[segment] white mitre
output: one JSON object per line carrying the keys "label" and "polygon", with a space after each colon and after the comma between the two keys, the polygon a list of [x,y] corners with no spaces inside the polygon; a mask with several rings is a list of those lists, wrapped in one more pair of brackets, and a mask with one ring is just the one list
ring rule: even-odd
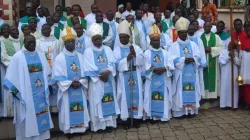
{"label": "white mitre", "polygon": [[190,23],[186,18],[180,17],[179,20],[176,21],[175,26],[176,30],[179,31],[184,30],[188,30],[188,28]]}
{"label": "white mitre", "polygon": [[121,34],[126,34],[130,36],[131,36],[130,29],[130,25],[128,21],[126,20],[124,20],[119,24],[118,29],[118,33]]}
{"label": "white mitre", "polygon": [[102,27],[98,24],[97,23],[93,23],[89,28],[88,30],[88,34],[90,37],[91,38],[94,36],[99,35],[103,36],[103,31]]}

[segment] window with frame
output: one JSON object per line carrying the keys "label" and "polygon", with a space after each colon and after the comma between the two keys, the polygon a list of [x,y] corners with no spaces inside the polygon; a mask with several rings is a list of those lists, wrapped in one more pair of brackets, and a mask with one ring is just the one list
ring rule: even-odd
{"label": "window with frame", "polygon": [[[214,3],[218,9],[228,9],[228,6],[230,6],[230,1],[228,0],[209,0],[209,2]],[[247,6],[245,5],[250,4],[250,0],[232,0],[233,6]],[[197,8],[200,9],[201,9],[203,5],[202,0],[197,0]]]}

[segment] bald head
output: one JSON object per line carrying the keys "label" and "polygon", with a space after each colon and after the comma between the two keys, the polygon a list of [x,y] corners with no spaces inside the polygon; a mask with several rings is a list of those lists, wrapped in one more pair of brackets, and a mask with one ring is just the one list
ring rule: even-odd
{"label": "bald head", "polygon": [[77,37],[81,37],[82,36],[84,31],[83,32],[83,28],[81,24],[78,23],[73,26],[73,27],[77,34]]}

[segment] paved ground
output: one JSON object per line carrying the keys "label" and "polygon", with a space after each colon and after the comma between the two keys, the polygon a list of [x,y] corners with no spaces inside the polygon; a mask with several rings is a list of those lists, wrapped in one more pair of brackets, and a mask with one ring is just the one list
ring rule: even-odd
{"label": "paved ground", "polygon": [[[111,133],[104,134],[100,134],[89,132],[82,135],[77,135],[72,138],[74,140],[81,140],[79,139],[88,140],[142,140],[146,139],[153,140],[206,140],[250,140],[250,111],[243,110],[233,111],[229,110],[213,109],[208,110],[201,110],[198,116],[194,118],[190,119],[186,118],[182,120],[172,119],[168,122],[160,122],[155,124],[147,123],[143,123],[139,129],[130,129],[126,131],[120,126],[115,130]],[[52,134],[52,140],[67,140],[67,138],[62,134]]]}

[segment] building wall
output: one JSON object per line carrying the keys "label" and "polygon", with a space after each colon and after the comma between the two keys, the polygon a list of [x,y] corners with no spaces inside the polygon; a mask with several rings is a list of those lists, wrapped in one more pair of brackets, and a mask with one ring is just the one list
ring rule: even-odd
{"label": "building wall", "polygon": [[111,10],[115,13],[117,10],[117,0],[95,0],[95,2],[98,6],[99,10],[100,10],[104,13],[105,13],[109,10]]}
{"label": "building wall", "polygon": [[16,0],[0,0],[0,9],[1,7],[3,11],[2,20],[3,18],[6,22],[7,23],[11,25],[15,25],[17,23],[15,22],[18,18],[17,10],[18,12]]}
{"label": "building wall", "polygon": [[[91,8],[90,8],[93,3],[94,5],[94,0],[65,0],[65,4],[67,8],[67,6],[72,6],[74,4],[79,4],[81,7],[85,15],[86,15],[91,12]],[[101,1],[105,1],[107,0],[103,0]]]}

